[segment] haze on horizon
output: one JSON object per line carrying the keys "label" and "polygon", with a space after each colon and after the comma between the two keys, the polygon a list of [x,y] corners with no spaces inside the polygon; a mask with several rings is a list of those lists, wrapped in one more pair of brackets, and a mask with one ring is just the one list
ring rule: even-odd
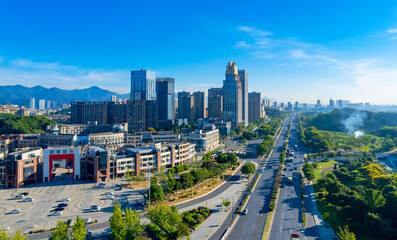
{"label": "haze on horizon", "polygon": [[67,89],[78,89],[96,86],[120,93],[128,93],[130,89],[130,71],[145,68],[156,72],[158,77],[175,77],[177,91],[205,91],[209,88],[222,86],[226,64],[230,61],[236,62],[239,69],[246,69],[249,74],[249,91],[259,91],[266,97],[283,101],[294,101],[314,103],[319,97],[326,104],[329,98],[338,99],[348,99],[354,102],[369,102],[373,104],[397,104],[395,94],[397,83],[397,1],[388,0],[375,3],[359,1],[308,1],[302,2],[290,0],[273,2],[253,1],[246,3],[239,1],[206,1],[194,2],[178,1],[168,2],[158,1],[144,2],[118,1],[111,4],[105,1],[69,1],[64,3],[50,1],[34,2],[24,1],[0,2],[0,85],[12,85],[19,84],[30,87],[37,85]]}

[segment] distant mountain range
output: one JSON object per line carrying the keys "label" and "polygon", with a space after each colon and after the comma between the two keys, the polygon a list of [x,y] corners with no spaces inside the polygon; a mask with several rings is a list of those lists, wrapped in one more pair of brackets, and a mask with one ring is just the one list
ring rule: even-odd
{"label": "distant mountain range", "polygon": [[72,101],[109,101],[112,95],[115,95],[119,98],[124,99],[129,98],[129,94],[119,94],[94,86],[84,89],[65,90],[58,88],[46,88],[39,85],[31,88],[20,85],[9,85],[5,86],[0,86],[0,105],[9,104],[16,104],[20,106],[25,106],[29,107],[29,101],[30,97],[36,98],[36,108],[38,105],[38,100],[41,99],[49,100],[53,101],[57,101],[58,105],[65,103],[69,104]]}

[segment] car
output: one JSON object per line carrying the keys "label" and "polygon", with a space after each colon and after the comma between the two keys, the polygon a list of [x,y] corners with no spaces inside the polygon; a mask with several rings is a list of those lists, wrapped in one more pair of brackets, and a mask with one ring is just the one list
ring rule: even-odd
{"label": "car", "polygon": [[30,194],[28,192],[24,192],[20,194],[26,196]]}
{"label": "car", "polygon": [[69,205],[66,203],[60,203],[56,206],[59,207],[66,207]]}
{"label": "car", "polygon": [[89,217],[88,216],[85,220],[86,225],[87,224],[91,222],[91,218]]}
{"label": "car", "polygon": [[144,203],[140,202],[135,203],[133,206],[136,207],[143,207],[144,205]]}
{"label": "car", "polygon": [[91,212],[97,212],[101,211],[101,207],[98,205],[92,205],[90,209]]}
{"label": "car", "polygon": [[122,190],[122,187],[120,186],[118,187],[116,187],[115,190],[118,191]]}
{"label": "car", "polygon": [[114,198],[114,196],[109,195],[105,197],[105,200],[113,200]]}
{"label": "car", "polygon": [[50,215],[53,216],[59,216],[63,214],[63,211],[55,211]]}
{"label": "car", "polygon": [[66,202],[70,201],[70,198],[62,198],[61,200],[62,202]]}
{"label": "car", "polygon": [[294,170],[297,170],[297,167],[295,167]]}
{"label": "car", "polygon": [[73,221],[72,219],[68,219],[66,223],[68,226],[71,226]]}
{"label": "car", "polygon": [[281,183],[280,188],[284,188],[286,186],[282,184]]}
{"label": "car", "polygon": [[57,207],[52,211],[61,211],[65,210],[65,207]]}
{"label": "car", "polygon": [[98,188],[106,188],[106,184],[100,183],[99,185],[98,183]]}
{"label": "car", "polygon": [[293,233],[291,235],[291,240],[299,240],[300,238],[301,237],[297,234]]}
{"label": "car", "polygon": [[247,215],[248,213],[248,209],[244,209],[241,213],[241,215]]}
{"label": "car", "polygon": [[34,201],[34,198],[33,197],[29,197],[22,200],[24,202],[30,202]]}
{"label": "car", "polygon": [[15,199],[23,199],[24,197],[24,195],[17,195],[16,194]]}
{"label": "car", "polygon": [[282,176],[286,176],[286,173],[282,173]]}
{"label": "car", "polygon": [[17,208],[19,209],[15,209],[11,211],[10,210],[10,214],[16,214],[21,212],[21,209]]}
{"label": "car", "polygon": [[105,195],[113,195],[113,192],[105,192]]}

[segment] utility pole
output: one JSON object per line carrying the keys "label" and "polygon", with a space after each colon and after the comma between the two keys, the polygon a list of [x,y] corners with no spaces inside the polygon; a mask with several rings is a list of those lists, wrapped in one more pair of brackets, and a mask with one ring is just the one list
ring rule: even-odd
{"label": "utility pole", "polygon": [[151,178],[150,171],[150,163],[148,163],[149,165],[149,203],[148,204],[150,209],[150,199],[151,185],[150,176]]}

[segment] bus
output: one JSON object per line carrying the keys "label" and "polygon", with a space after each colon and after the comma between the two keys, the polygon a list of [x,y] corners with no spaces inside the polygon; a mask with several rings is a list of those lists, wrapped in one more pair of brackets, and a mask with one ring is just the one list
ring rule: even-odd
{"label": "bus", "polygon": [[292,178],[293,180],[292,176],[289,176],[288,179],[288,184],[292,184]]}

